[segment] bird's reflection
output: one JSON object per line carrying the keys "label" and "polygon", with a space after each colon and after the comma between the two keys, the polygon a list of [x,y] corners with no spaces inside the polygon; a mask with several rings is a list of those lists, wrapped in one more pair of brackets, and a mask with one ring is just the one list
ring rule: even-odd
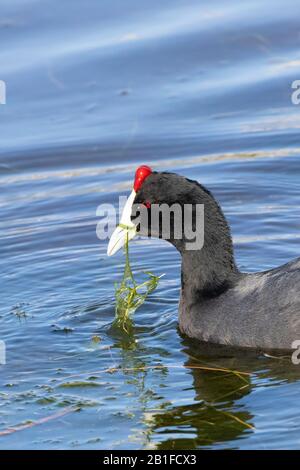
{"label": "bird's reflection", "polygon": [[[216,448],[220,447],[227,448],[236,447],[236,440],[242,439],[255,431],[255,418],[246,398],[257,386],[257,380],[265,386],[300,380],[300,367],[292,364],[290,355],[279,354],[275,352],[267,355],[262,352],[211,345],[187,338],[183,338],[181,351],[186,355],[186,361],[170,364],[170,355],[163,347],[147,348],[139,338],[148,332],[147,327],[133,328],[130,334],[125,335],[110,328],[110,337],[114,339],[114,347],[119,349],[121,361],[119,367],[123,371],[125,380],[136,387],[137,407],[142,416],[144,426],[142,431],[136,431],[134,438],[140,442],[143,448],[176,449]],[[184,376],[181,370],[185,370]],[[183,383],[178,382],[182,379]]]}
{"label": "bird's reflection", "polygon": [[243,398],[252,391],[255,376],[259,375],[261,379],[270,380],[274,383],[280,384],[284,381],[294,381],[300,379],[300,369],[292,364],[289,356],[277,356],[268,357],[257,352],[233,349],[205,344],[189,339],[183,339],[183,349],[187,357],[185,365],[191,371],[193,387],[195,395],[192,403],[167,406],[152,417],[152,438],[157,449],[196,449],[194,448],[223,446],[231,448],[229,441],[240,439],[255,431],[255,418],[247,407],[247,403]]}

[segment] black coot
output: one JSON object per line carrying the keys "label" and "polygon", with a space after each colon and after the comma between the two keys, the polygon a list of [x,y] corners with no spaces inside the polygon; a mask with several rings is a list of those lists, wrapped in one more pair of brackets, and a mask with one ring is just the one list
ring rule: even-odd
{"label": "black coot", "polygon": [[[181,290],[179,310],[179,329],[188,336],[208,342],[241,347],[288,350],[292,348],[292,343],[300,338],[300,258],[278,268],[258,273],[241,273],[235,263],[232,240],[229,226],[221,209],[211,192],[197,182],[176,174],[164,172],[152,172],[149,167],[144,166],[137,169],[134,188],[122,216],[122,227],[118,227],[111,238],[108,249],[108,255],[114,254],[123,244],[126,238],[125,225],[135,225],[136,218],[132,217],[133,204],[146,206],[150,217],[152,204],[183,205],[190,204],[193,208],[197,204],[204,204],[204,244],[200,250],[186,250],[187,240],[184,233],[182,239],[175,239],[171,234],[167,241],[174,245],[182,256],[181,279]],[[137,230],[143,236],[162,237],[161,228],[151,229],[139,223]]]}

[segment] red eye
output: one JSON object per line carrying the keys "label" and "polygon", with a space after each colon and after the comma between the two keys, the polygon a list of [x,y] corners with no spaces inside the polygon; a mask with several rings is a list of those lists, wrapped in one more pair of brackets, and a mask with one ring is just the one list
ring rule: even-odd
{"label": "red eye", "polygon": [[148,201],[147,201],[142,204],[142,205],[146,207],[148,210],[151,206],[151,203]]}

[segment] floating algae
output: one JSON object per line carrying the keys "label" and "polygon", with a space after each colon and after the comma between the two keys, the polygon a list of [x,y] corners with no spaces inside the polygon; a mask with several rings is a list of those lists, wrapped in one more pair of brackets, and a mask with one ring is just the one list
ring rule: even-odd
{"label": "floating algae", "polygon": [[125,251],[125,265],[123,277],[120,284],[116,283],[115,286],[115,295],[116,299],[115,314],[116,315],[114,324],[128,334],[132,326],[132,315],[145,301],[149,294],[150,294],[158,287],[159,279],[163,276],[157,276],[150,272],[145,271],[144,274],[148,275],[148,279],[140,284],[138,284],[134,278],[130,264],[128,243],[129,239],[127,231],[127,239],[124,247]]}

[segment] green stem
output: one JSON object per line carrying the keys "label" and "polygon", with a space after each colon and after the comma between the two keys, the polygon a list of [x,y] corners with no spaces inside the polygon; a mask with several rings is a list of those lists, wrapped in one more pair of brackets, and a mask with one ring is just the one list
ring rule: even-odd
{"label": "green stem", "polygon": [[125,265],[123,277],[120,285],[116,287],[116,315],[115,324],[127,333],[129,333],[132,323],[131,316],[137,308],[139,308],[144,302],[149,294],[155,290],[161,276],[156,276],[149,272],[143,273],[149,276],[149,279],[140,284],[136,282],[130,265],[129,256],[129,231],[130,227],[128,227],[124,248],[125,252]]}

